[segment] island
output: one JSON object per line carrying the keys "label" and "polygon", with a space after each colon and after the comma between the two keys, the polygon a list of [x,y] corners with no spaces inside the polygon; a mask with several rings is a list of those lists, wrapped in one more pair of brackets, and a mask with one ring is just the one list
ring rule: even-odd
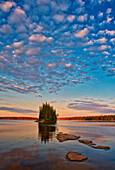
{"label": "island", "polygon": [[46,102],[44,105],[44,102],[42,106],[40,106],[39,119],[36,120],[40,123],[56,123],[57,122],[57,118],[56,111],[53,107],[54,106],[49,106],[51,105]]}

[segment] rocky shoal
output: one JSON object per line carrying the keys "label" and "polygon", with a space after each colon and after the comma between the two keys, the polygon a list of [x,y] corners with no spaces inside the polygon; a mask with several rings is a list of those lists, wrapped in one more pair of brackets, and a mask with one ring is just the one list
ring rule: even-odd
{"label": "rocky shoal", "polygon": [[[60,132],[60,133],[57,134],[57,140],[58,138],[59,142],[62,142],[68,140],[75,140],[79,139],[78,141],[81,143],[85,144],[95,149],[100,149],[109,150],[110,148],[109,146],[95,145],[97,144],[93,143],[93,141],[85,139],[80,139],[79,140],[80,136],[73,135],[65,133]],[[88,159],[88,157],[83,155],[80,153],[72,151],[70,151],[66,154],[65,158],[66,156],[66,159],[73,161],[83,161]]]}

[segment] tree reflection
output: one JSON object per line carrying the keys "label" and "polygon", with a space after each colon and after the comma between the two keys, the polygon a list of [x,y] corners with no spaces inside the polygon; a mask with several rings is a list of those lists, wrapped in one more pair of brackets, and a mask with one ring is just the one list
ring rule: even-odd
{"label": "tree reflection", "polygon": [[53,135],[55,134],[55,130],[56,130],[55,124],[49,124],[39,123],[38,126],[38,130],[39,128],[38,133],[38,138],[42,139],[41,140],[41,143],[44,143],[42,142],[46,143],[53,139]]}

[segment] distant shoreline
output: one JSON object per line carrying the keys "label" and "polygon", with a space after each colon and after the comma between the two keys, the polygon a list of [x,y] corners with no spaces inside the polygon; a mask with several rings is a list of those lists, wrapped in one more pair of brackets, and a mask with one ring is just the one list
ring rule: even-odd
{"label": "distant shoreline", "polygon": [[79,117],[81,116],[77,117],[68,117],[58,118],[58,120],[66,120],[79,121],[90,121],[95,122],[93,121],[98,122],[96,121],[101,122],[106,122],[104,121],[109,122],[107,121],[111,122],[110,121],[114,122],[115,120],[115,115],[101,115],[99,116],[85,116]]}
{"label": "distant shoreline", "polygon": [[[103,115],[99,116],[88,116],[76,117],[78,116],[74,117],[60,117],[56,119],[59,120],[65,120],[80,121],[87,121],[98,122],[96,121],[101,122],[115,122],[115,115],[106,115],[102,116]],[[36,120],[39,118],[33,117],[0,117],[1,120]]]}

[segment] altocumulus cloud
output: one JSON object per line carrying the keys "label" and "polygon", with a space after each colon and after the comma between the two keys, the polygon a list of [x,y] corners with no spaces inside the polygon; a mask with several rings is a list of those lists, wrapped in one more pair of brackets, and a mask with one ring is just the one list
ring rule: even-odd
{"label": "altocumulus cloud", "polygon": [[[14,0],[10,1],[2,0],[0,3],[0,18],[2,18],[0,22],[0,66],[1,82],[0,91],[13,91],[26,94],[29,93],[34,93],[34,95],[39,95],[38,91],[46,88],[51,93],[57,93],[63,86],[77,86],[82,84],[97,82],[102,80],[102,76],[105,81],[113,78],[115,74],[113,69],[115,64],[114,49],[115,42],[114,35],[115,37],[114,22],[114,1],[105,0],[103,1],[94,0],[86,1],[80,0],[76,1],[68,0],[34,0],[34,4],[31,0],[16,1]],[[34,84],[35,86],[30,86]]]}

